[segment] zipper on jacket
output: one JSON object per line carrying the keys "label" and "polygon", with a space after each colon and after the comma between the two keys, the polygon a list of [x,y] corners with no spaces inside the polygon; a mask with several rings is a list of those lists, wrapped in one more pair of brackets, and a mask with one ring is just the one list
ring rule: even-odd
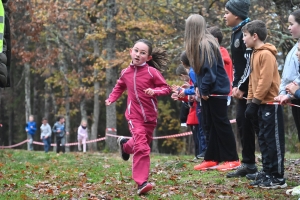
{"label": "zipper on jacket", "polygon": [[137,100],[138,101],[141,108],[142,113],[144,118],[144,121],[147,122],[147,121],[144,109],[142,104],[139,98],[138,93],[136,87],[136,78],[137,68],[135,65],[134,79],[133,77],[134,81],[134,90]]}
{"label": "zipper on jacket", "polygon": [[156,107],[153,99],[151,99],[151,101],[153,105],[155,111],[157,112],[157,108]]}

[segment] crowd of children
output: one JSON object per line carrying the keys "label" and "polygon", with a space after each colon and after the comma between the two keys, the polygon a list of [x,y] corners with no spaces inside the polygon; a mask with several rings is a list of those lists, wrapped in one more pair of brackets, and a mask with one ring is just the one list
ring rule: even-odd
{"label": "crowd of children", "polygon": [[[65,152],[66,135],[70,134],[68,133],[70,132],[66,131],[65,124],[65,119],[63,116],[59,116],[57,122],[56,121],[52,128],[51,127],[48,123],[47,117],[42,119],[42,124],[40,127],[40,139],[43,141],[44,145],[44,150],[47,154],[51,146],[51,137],[53,132],[56,142],[56,151],[59,156],[60,151]],[[78,128],[77,134],[78,146],[78,150],[81,151],[81,145],[83,145],[83,152],[86,152],[86,141],[88,137],[87,121],[83,119],[81,122],[81,124]],[[30,114],[29,119],[30,120],[26,123],[25,130],[27,133],[29,140],[28,144],[29,146],[29,150],[33,151],[33,142],[34,136],[37,130],[36,123],[34,120],[34,116]]]}
{"label": "crowd of children", "polygon": [[[285,147],[283,113],[281,105],[290,102],[300,105],[300,73],[299,69],[300,55],[300,42],[296,43],[287,56],[282,76],[280,76],[276,59],[277,51],[275,46],[265,42],[268,30],[265,23],[259,19],[251,21],[248,15],[251,0],[230,0],[226,3],[224,19],[227,26],[232,28],[231,42],[230,46],[231,57],[226,49],[220,46],[223,38],[221,30],[216,26],[208,28],[204,17],[198,14],[192,14],[185,20],[184,50],[180,56],[181,65],[177,68],[176,72],[186,83],[180,86],[169,86],[161,73],[167,68],[168,61],[167,52],[159,48],[153,48],[151,42],[145,39],[137,40],[130,50],[131,62],[127,68],[123,69],[115,86],[105,102],[107,107],[119,99],[123,92],[127,91],[127,107],[125,114],[132,137],[128,139],[120,136],[117,140],[120,155],[124,161],[128,161],[132,153],[132,177],[137,185],[137,191],[139,195],[146,193],[153,189],[154,183],[149,183],[150,161],[150,146],[157,123],[158,111],[157,96],[170,95],[172,99],[182,101],[182,110],[188,110],[187,118],[180,120],[190,127],[193,134],[195,150],[195,160],[203,158],[202,162],[194,166],[195,170],[205,171],[209,169],[215,169],[221,171],[232,171],[227,173],[226,177],[246,177],[252,181],[248,184],[253,187],[270,188],[283,188],[287,187],[284,171]],[[52,128],[44,117],[41,127],[41,139],[44,143],[45,152],[48,152],[51,142],[51,132],[56,136],[57,153],[65,151],[65,136],[70,133],[66,132],[64,116],[59,118]],[[239,159],[234,134],[227,115],[227,109],[232,96],[237,99],[236,122],[242,145],[242,160]],[[288,28],[294,38],[300,38],[300,9],[290,14]],[[87,126],[87,120],[82,120],[78,130],[78,150],[83,144],[83,152],[86,152]],[[37,128],[32,115],[25,129],[28,134],[30,150],[33,150],[32,141]],[[262,169],[258,171],[255,160],[255,135],[257,135],[258,143],[262,157]],[[293,106],[292,110],[300,141],[300,109]],[[280,104],[267,104],[275,100]]]}
{"label": "crowd of children", "polygon": [[[183,101],[181,109],[183,113],[188,111],[188,117],[181,117],[181,123],[189,125],[192,131],[195,144],[195,159],[204,157],[203,161],[194,167],[195,170],[201,170],[216,169],[220,171],[234,170],[225,175],[229,178],[234,177],[246,177],[251,180],[250,186],[265,188],[284,188],[288,186],[284,177],[284,163],[285,147],[283,113],[281,104],[291,102],[299,105],[300,91],[299,65],[300,57],[300,45],[296,44],[287,56],[281,81],[276,60],[277,51],[275,46],[265,42],[267,35],[267,28],[265,23],[260,20],[251,21],[248,15],[251,0],[230,0],[226,3],[224,19],[227,26],[232,27],[231,44],[231,59],[225,47],[220,47],[222,40],[222,31],[216,26],[208,28],[204,17],[198,14],[193,14],[187,18],[185,22],[184,50],[180,57],[181,64],[175,72],[186,81],[182,86],[168,86],[161,73],[166,66],[165,51],[161,50],[159,57],[154,51],[150,42],[144,39],[138,40],[130,51],[132,61],[128,67],[122,71],[119,79],[111,94],[105,102],[109,105],[117,100],[126,89],[128,92],[126,116],[132,136],[130,140],[119,136],[117,141],[121,157],[127,161],[133,153],[132,175],[138,187],[138,194],[144,194],[152,190],[154,184],[148,182],[150,162],[149,155],[153,131],[156,126],[157,114],[157,103],[156,96],[172,94],[171,99]],[[230,103],[231,96],[237,99],[236,121],[242,144],[242,159],[240,160],[237,153],[235,138],[227,114],[227,107]],[[289,15],[289,30],[294,38],[300,38],[300,9]],[[255,159],[255,135],[257,136],[262,158],[262,169],[258,171]],[[293,114],[300,138],[300,109],[293,106]],[[280,104],[267,104],[277,100]]]}

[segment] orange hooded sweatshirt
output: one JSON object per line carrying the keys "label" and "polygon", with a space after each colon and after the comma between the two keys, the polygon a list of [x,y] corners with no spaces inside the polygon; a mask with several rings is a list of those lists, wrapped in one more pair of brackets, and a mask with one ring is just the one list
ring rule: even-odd
{"label": "orange hooded sweatshirt", "polygon": [[264,104],[268,102],[273,102],[275,97],[278,95],[279,91],[280,80],[280,76],[278,70],[278,65],[276,60],[277,50],[275,46],[271,44],[267,43],[260,47],[261,48],[254,49],[251,58],[251,73],[249,78],[248,99],[248,103],[252,102],[258,104]]}

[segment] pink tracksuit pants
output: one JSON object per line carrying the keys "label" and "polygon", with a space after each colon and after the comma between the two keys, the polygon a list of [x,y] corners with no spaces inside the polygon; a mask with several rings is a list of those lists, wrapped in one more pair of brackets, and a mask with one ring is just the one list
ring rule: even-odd
{"label": "pink tracksuit pants", "polygon": [[129,120],[131,121],[128,121],[129,128],[132,135],[132,138],[128,140],[124,145],[123,143],[123,148],[124,152],[129,154],[133,154],[132,177],[137,184],[141,185],[148,180],[150,168],[150,146],[149,146],[153,138],[153,132],[156,126],[156,123],[150,122],[152,123],[146,122],[142,122],[134,120]]}

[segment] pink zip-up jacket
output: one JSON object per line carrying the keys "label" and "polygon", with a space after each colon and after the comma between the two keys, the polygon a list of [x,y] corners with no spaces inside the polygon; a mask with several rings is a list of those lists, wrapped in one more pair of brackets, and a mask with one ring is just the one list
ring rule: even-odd
{"label": "pink zip-up jacket", "polygon": [[[108,100],[113,103],[121,96],[123,92],[127,89],[128,94],[127,101],[127,108],[125,114],[126,119],[129,121],[133,119],[146,122],[156,122],[158,114],[157,105],[157,101],[156,96],[167,95],[171,93],[171,88],[166,82],[161,73],[156,69],[152,67],[146,63],[142,66],[137,66],[131,65],[123,70],[122,71],[120,77],[117,82],[113,90],[109,96]],[[149,88],[151,88],[154,90],[155,93],[152,97],[143,91]]]}

